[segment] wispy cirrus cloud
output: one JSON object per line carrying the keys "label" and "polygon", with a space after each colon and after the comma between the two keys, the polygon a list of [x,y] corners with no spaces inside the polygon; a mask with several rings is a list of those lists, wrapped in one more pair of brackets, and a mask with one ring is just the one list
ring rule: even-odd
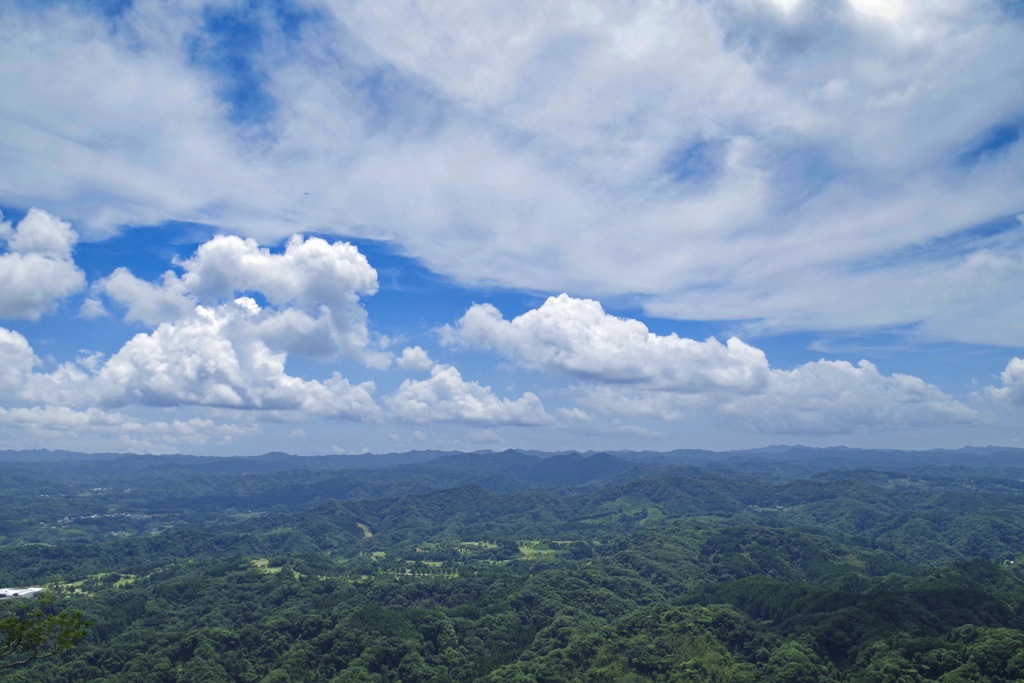
{"label": "wispy cirrus cloud", "polygon": [[[266,241],[309,229],[392,240],[433,269],[465,283],[639,297],[653,314],[682,318],[759,321],[760,329],[857,329],[904,325],[925,338],[1012,345],[1021,330],[967,324],[971,303],[949,305],[953,289],[985,301],[1022,285],[1013,266],[981,278],[970,273],[989,253],[974,229],[1021,213],[1023,94],[1019,87],[1024,24],[995,3],[904,3],[897,18],[861,1],[609,3],[526,3],[515,10],[491,2],[446,7],[416,3],[313,2],[270,8],[255,0],[237,5],[134,3],[112,19],[70,4],[14,5],[5,10],[0,50],[25,68],[1,75],[0,133],[13,151],[0,175],[0,195],[19,205],[45,205],[82,223],[88,234],[173,218],[210,223]],[[967,235],[962,252],[923,262],[914,250],[957,235]],[[893,280],[915,296],[888,297]],[[1001,255],[1019,262],[1020,246]]]}
{"label": "wispy cirrus cloud", "polygon": [[222,445],[230,444],[237,438],[258,433],[259,427],[252,423],[222,422],[200,418],[161,420],[138,420],[126,415],[97,408],[77,410],[63,406],[36,406],[16,408],[0,408],[0,426],[23,431],[26,437],[46,448],[60,447],[71,449],[81,449],[84,438],[89,443],[104,443],[106,448],[154,453],[179,452],[183,446],[199,446],[212,443]]}

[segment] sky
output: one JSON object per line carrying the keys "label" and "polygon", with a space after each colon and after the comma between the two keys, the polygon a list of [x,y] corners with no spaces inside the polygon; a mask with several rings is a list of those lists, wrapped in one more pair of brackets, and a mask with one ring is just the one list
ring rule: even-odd
{"label": "sky", "polygon": [[1020,0],[690,0],[529,2],[397,0],[1,0],[0,28],[0,449],[46,448],[91,451],[249,455],[278,450],[299,454],[495,449],[602,450],[738,449],[783,444],[921,449],[1024,444],[1024,7]]}

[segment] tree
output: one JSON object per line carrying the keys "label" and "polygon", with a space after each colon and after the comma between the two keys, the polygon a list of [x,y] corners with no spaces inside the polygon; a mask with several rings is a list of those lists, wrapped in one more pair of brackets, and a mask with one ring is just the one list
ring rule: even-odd
{"label": "tree", "polygon": [[34,661],[55,656],[71,648],[85,637],[92,624],[80,611],[55,611],[51,596],[44,596],[32,602],[24,602],[15,608],[14,613],[0,620],[0,670],[26,665]]}

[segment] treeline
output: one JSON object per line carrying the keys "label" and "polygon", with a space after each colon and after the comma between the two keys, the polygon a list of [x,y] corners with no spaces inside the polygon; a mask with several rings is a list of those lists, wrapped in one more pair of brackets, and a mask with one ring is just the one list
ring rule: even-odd
{"label": "treeline", "polygon": [[[756,576],[716,584],[694,566],[687,582],[696,587],[681,594],[655,582],[671,557],[645,557],[643,546],[584,561],[560,560],[537,568],[516,561],[449,580],[378,576],[360,581],[302,573],[314,568],[298,560],[267,573],[242,556],[171,566],[119,588],[106,586],[71,601],[95,623],[89,639],[62,658],[0,675],[2,681],[164,681],[168,683],[192,681],[651,681],[1014,681],[1024,675],[1022,607],[1024,581],[1019,572],[984,560],[942,567],[924,573],[866,578],[863,590],[836,590],[806,581],[792,581]],[[675,548],[681,561],[689,555],[684,547]]]}

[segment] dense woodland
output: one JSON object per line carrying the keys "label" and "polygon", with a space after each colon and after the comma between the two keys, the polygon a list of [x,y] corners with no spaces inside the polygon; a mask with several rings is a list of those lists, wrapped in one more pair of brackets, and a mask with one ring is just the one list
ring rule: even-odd
{"label": "dense woodland", "polygon": [[[63,654],[0,671],[0,682],[105,682],[580,681],[894,681],[1024,681],[1024,450],[991,448],[922,452],[779,448],[731,453],[417,453],[371,456],[217,458],[0,451],[0,587],[48,586],[45,610],[55,615],[80,614],[91,623],[85,638]],[[0,601],[0,620],[26,609],[27,600]]]}

